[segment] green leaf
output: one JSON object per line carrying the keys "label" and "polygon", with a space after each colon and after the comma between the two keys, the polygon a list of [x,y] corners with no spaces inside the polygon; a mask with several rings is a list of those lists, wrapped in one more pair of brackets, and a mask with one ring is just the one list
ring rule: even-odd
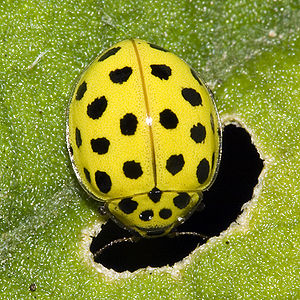
{"label": "green leaf", "polygon": [[[300,297],[299,266],[299,172],[300,58],[300,1],[179,1],[107,1],[13,1],[5,0],[0,3],[0,176],[0,223],[1,233],[0,256],[1,299],[79,299],[296,299]],[[217,103],[223,123],[237,122],[248,130],[259,153],[266,163],[252,199],[236,223],[218,237],[211,238],[206,244],[199,247],[185,260],[170,267],[118,273],[93,262],[88,247],[92,236],[104,221],[97,212],[97,203],[89,199],[77,182],[68,157],[65,142],[65,113],[76,79],[88,63],[102,51],[118,41],[133,37],[139,37],[170,50],[182,57],[204,76],[216,93]]]}

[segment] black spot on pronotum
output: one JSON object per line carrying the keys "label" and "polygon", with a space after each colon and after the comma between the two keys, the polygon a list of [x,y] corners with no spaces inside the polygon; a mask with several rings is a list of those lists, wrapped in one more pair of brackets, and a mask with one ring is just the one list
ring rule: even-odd
{"label": "black spot on pronotum", "polygon": [[167,219],[171,217],[172,213],[173,212],[169,209],[164,208],[159,211],[159,216],[163,219]]}
{"label": "black spot on pronotum", "polygon": [[138,203],[130,198],[125,198],[121,200],[118,205],[119,209],[126,214],[130,214],[135,211],[138,206]]}
{"label": "black spot on pronotum", "polygon": [[109,147],[110,143],[106,138],[98,138],[96,139],[92,139],[91,141],[91,145],[93,152],[100,154],[104,154],[108,152]]}
{"label": "black spot on pronotum", "polygon": [[190,133],[191,138],[197,143],[200,143],[204,141],[206,136],[206,130],[204,126],[200,123],[197,123],[197,125],[195,125],[191,128]]}
{"label": "black spot on pronotum", "polygon": [[139,218],[143,221],[149,221],[153,218],[154,214],[152,210],[146,210],[142,212],[139,216]]}
{"label": "black spot on pronotum", "polygon": [[202,105],[202,100],[201,96],[195,89],[191,88],[183,88],[182,90],[182,94],[183,98],[187,101],[193,106],[197,106]]}
{"label": "black spot on pronotum", "polygon": [[87,83],[84,81],[78,88],[76,94],[76,100],[81,100],[83,97],[87,89]]}
{"label": "black spot on pronotum", "polygon": [[110,177],[106,172],[96,171],[95,176],[95,181],[99,189],[102,193],[108,193],[111,189],[112,183]]}
{"label": "black spot on pronotum", "polygon": [[103,61],[109,57],[116,54],[121,48],[122,47],[117,47],[113,48],[104,53],[98,60],[99,62]]}
{"label": "black spot on pronotum", "polygon": [[123,171],[126,177],[132,179],[136,179],[140,177],[143,173],[140,163],[133,161],[128,161],[123,164]]}
{"label": "black spot on pronotum", "polygon": [[183,167],[185,162],[182,154],[178,154],[180,155],[174,155],[170,156],[166,163],[166,169],[173,175],[174,175],[181,171]]}
{"label": "black spot on pronotum", "polygon": [[200,79],[199,78],[198,74],[195,72],[196,71],[191,68],[191,72],[193,76],[195,79],[196,81],[197,79],[197,82],[201,85],[203,85]]}
{"label": "black spot on pronotum", "polygon": [[152,47],[154,49],[159,50],[164,52],[168,52],[169,51],[157,45],[150,43],[149,42],[150,47]]}
{"label": "black spot on pronotum", "polygon": [[79,129],[77,127],[75,131],[75,136],[76,144],[78,148],[82,145],[81,133]]}
{"label": "black spot on pronotum", "polygon": [[90,184],[91,182],[90,172],[85,168],[84,167],[84,172],[86,179]]}
{"label": "black spot on pronotum", "polygon": [[162,192],[156,187],[155,187],[148,193],[148,197],[155,203],[159,202],[161,198]]}
{"label": "black spot on pronotum", "polygon": [[129,113],[125,115],[124,116],[120,121],[120,125],[121,133],[124,135],[133,135],[135,132],[137,128],[137,124],[138,124],[137,118],[134,114],[130,113]]}
{"label": "black spot on pronotum", "polygon": [[121,69],[117,69],[113,71],[110,72],[109,76],[112,82],[115,83],[122,84],[127,81],[132,73],[132,68],[127,66]]}
{"label": "black spot on pronotum", "polygon": [[163,64],[154,64],[150,66],[152,71],[151,70],[151,74],[161,79],[162,80],[168,80],[172,73],[171,68]]}
{"label": "black spot on pronotum", "polygon": [[107,100],[104,95],[103,97],[97,98],[91,103],[87,106],[87,115],[94,120],[100,118],[106,109],[107,107]]}
{"label": "black spot on pronotum", "polygon": [[174,197],[173,202],[176,207],[180,209],[183,209],[187,207],[190,201],[190,197],[188,193],[182,192],[183,193],[179,193],[178,196]]}
{"label": "black spot on pronotum", "polygon": [[209,174],[210,168],[209,163],[206,158],[203,158],[200,162],[198,166],[197,167],[197,173],[196,171],[197,178],[199,183],[202,184],[207,180]]}
{"label": "black spot on pronotum", "polygon": [[178,123],[178,119],[175,113],[173,113],[170,109],[166,109],[160,113],[160,121],[161,125],[167,129],[172,129],[176,128]]}

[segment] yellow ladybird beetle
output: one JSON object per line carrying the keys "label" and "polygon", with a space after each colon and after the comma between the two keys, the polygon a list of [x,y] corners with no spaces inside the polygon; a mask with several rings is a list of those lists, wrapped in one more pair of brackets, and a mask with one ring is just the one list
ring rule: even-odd
{"label": "yellow ladybird beetle", "polygon": [[218,116],[211,92],[190,66],[174,54],[158,46],[139,39],[121,41],[96,58],[83,73],[76,87],[70,104],[67,125],[67,143],[70,156],[76,175],[82,186],[92,197],[101,202],[109,216],[120,225],[136,232],[143,237],[155,237],[165,235],[188,218],[202,200],[202,192],[210,187],[217,174],[220,157],[221,130]]}

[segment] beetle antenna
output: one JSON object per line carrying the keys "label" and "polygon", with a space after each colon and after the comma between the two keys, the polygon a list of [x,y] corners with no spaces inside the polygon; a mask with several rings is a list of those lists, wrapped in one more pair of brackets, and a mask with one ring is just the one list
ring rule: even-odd
{"label": "beetle antenna", "polygon": [[112,241],[101,248],[95,252],[93,256],[94,256],[94,260],[98,260],[96,259],[108,248],[121,243],[126,242],[134,243],[138,241],[139,241],[140,238],[136,236],[131,236],[133,237],[125,237],[118,239]]}
{"label": "beetle antenna", "polygon": [[168,237],[172,238],[180,236],[188,235],[192,236],[199,237],[205,240],[208,240],[210,237],[200,233],[194,232],[179,232],[175,231],[175,232],[170,233],[169,232]]}

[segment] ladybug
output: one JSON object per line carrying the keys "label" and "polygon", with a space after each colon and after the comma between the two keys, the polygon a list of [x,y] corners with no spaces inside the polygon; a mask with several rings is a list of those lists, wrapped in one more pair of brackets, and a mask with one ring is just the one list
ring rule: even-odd
{"label": "ladybug", "polygon": [[105,210],[116,223],[147,238],[166,235],[190,216],[202,200],[202,192],[211,186],[217,174],[221,152],[221,135],[220,124],[212,93],[189,65],[172,53],[158,46],[139,39],[121,41],[96,58],[83,73],[75,89],[69,108],[67,126],[67,142],[68,150],[75,173],[82,186],[92,197],[101,202]]}

